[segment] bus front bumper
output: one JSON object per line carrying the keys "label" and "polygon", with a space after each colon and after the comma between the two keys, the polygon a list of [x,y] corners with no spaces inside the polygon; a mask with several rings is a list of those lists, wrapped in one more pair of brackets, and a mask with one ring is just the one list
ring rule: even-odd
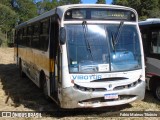
{"label": "bus front bumper", "polygon": [[[92,108],[97,107],[112,106],[121,105],[133,102],[138,100],[142,100],[144,99],[145,91],[145,81],[141,81],[141,83],[136,86],[132,87],[127,89],[128,88],[121,90],[117,90],[101,92],[97,91],[98,92],[86,92],[78,90],[73,87],[69,87],[64,89],[63,90],[60,102],[61,104],[61,108]],[[112,94],[114,93],[118,94],[118,98],[116,99],[105,99],[105,95],[108,94]]]}

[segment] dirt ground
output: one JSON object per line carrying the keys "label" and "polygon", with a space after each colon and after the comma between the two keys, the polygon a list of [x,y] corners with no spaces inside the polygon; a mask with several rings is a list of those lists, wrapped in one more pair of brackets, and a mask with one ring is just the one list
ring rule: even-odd
{"label": "dirt ground", "polygon": [[[43,120],[62,119],[64,120],[69,119],[81,119],[85,120],[92,119],[113,119],[111,120],[118,119],[151,119],[158,120],[158,117],[120,117],[120,113],[118,112],[128,111],[132,111],[130,112],[137,111],[135,112],[152,111],[159,111],[159,115],[160,113],[160,102],[158,101],[153,97],[151,92],[146,91],[145,99],[143,101],[139,101],[129,104],[120,106],[91,109],[79,109],[60,111],[59,110],[56,104],[52,101],[47,101],[44,97],[40,89],[33,83],[27,78],[21,79],[19,76],[18,68],[15,64],[14,58],[13,56],[14,52],[14,48],[0,48],[0,111],[18,111],[16,112],[24,111],[22,112],[28,111],[32,111],[41,112],[42,116],[41,118],[35,118],[31,117],[27,118],[23,117],[24,118],[15,117],[11,119],[20,120],[30,120],[39,119]],[[0,120],[7,120],[10,118],[4,117],[0,117]],[[118,117],[113,117],[116,116]]]}

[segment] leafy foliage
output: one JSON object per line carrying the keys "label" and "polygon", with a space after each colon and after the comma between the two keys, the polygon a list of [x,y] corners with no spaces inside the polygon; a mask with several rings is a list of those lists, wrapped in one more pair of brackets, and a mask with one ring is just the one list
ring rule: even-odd
{"label": "leafy foliage", "polygon": [[17,15],[14,11],[7,6],[0,4],[0,26],[1,30],[6,31],[10,30],[10,28],[14,27],[15,23],[16,23],[16,19]]}
{"label": "leafy foliage", "polygon": [[14,0],[0,0],[0,4],[7,6],[11,8],[12,7],[11,2]]}
{"label": "leafy foliage", "polygon": [[95,3],[100,4],[105,4],[106,3],[105,0],[97,0],[97,2]]}
{"label": "leafy foliage", "polygon": [[57,0],[51,0],[53,1],[47,0],[42,0],[44,1],[40,1],[36,3],[37,8],[38,10],[38,14],[41,14],[54,8],[57,6],[58,6]]}
{"label": "leafy foliage", "polygon": [[15,26],[18,22],[20,22],[18,23],[23,22],[27,20],[36,16],[37,16],[37,8],[35,4],[34,5],[34,0],[0,0],[0,15],[1,13],[0,20],[0,31],[1,35],[0,39],[1,43],[2,41],[6,43],[8,43],[8,41],[13,41],[12,37],[13,33],[13,32],[12,28],[13,30]]}
{"label": "leafy foliage", "polygon": [[61,5],[72,4],[76,4],[81,3],[81,0],[42,0],[36,3],[38,9],[38,13],[41,14],[45,12],[55,8],[56,7]]}
{"label": "leafy foliage", "polygon": [[34,5],[34,0],[16,0],[16,4],[18,5],[14,6],[13,5],[13,9],[17,12],[15,13],[18,13],[19,17],[18,15],[18,21],[21,22],[27,21],[29,19],[34,17],[38,15],[37,13],[37,9],[35,3]]}
{"label": "leafy foliage", "polygon": [[9,7],[5,5],[0,4],[0,45],[3,43],[7,43],[7,32],[11,30],[14,26],[16,22],[17,14]]}
{"label": "leafy foliage", "polygon": [[76,4],[81,3],[81,0],[59,0],[59,5],[72,4]]}
{"label": "leafy foliage", "polygon": [[113,0],[113,3],[112,4],[127,6],[134,8],[138,13],[138,14],[140,18],[140,19],[155,18],[160,17],[160,11],[159,13],[160,9],[160,1],[158,0]]}

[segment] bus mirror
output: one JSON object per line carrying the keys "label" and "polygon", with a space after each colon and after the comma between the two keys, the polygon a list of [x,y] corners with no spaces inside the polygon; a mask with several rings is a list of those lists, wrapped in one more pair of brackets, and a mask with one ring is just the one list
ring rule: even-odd
{"label": "bus mirror", "polygon": [[66,40],[66,31],[64,27],[60,28],[60,43],[61,45],[65,44]]}

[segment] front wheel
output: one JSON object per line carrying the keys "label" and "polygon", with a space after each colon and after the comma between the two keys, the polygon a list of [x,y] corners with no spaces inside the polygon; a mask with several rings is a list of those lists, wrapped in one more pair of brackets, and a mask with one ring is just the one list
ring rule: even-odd
{"label": "front wheel", "polygon": [[160,101],[160,84],[156,84],[153,92],[154,92],[154,96]]}
{"label": "front wheel", "polygon": [[46,99],[48,99],[48,91],[47,82],[45,81],[43,85],[43,92],[45,96]]}
{"label": "front wheel", "polygon": [[48,88],[46,79],[44,73],[41,77],[42,81],[42,86],[41,84],[43,92],[43,93],[46,99],[49,100],[50,100],[50,97],[48,95]]}

